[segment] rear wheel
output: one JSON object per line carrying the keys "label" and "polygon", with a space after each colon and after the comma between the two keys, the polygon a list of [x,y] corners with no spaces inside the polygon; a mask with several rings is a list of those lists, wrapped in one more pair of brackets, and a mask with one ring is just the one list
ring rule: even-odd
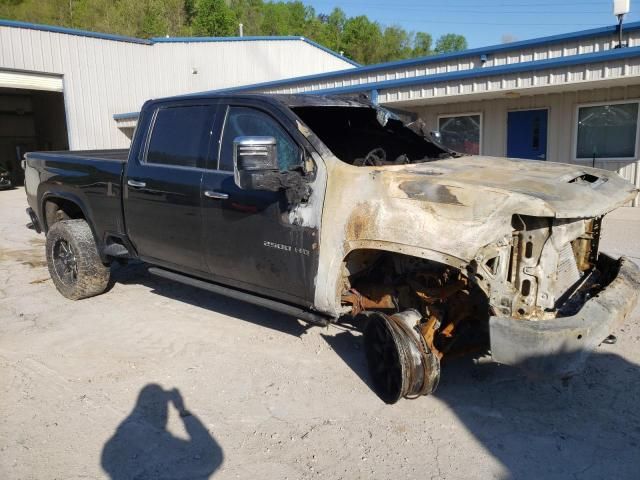
{"label": "rear wheel", "polygon": [[103,293],[107,288],[110,276],[110,268],[102,263],[92,231],[85,220],[78,219],[60,221],[53,224],[47,233],[46,246],[46,254],[49,272],[53,282],[60,293],[67,298],[77,300],[97,295]]}

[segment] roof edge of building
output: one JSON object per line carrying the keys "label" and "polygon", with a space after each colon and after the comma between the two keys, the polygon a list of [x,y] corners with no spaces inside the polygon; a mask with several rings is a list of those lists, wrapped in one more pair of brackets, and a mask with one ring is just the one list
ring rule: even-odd
{"label": "roof edge of building", "polygon": [[212,42],[233,42],[266,41],[302,41],[312,46],[320,49],[356,67],[361,67],[360,64],[338,53],[303,36],[259,36],[227,37],[156,37],[149,39],[145,39],[120,35],[49,25],[3,19],[0,19],[0,26],[27,29],[94,38],[115,41],[147,45],[152,45],[160,43],[189,43]]}
{"label": "roof edge of building", "polygon": [[232,36],[228,37],[154,37],[150,39],[153,43],[194,43],[217,42],[231,42],[264,41],[302,41],[310,45],[326,52],[356,67],[361,67],[362,65],[318,43],[303,36]]}
{"label": "roof edge of building", "polygon": [[[591,38],[604,35],[611,35],[617,33],[617,25],[590,29],[520,41],[465,50],[450,53],[426,56],[403,60],[361,66],[356,69],[346,69],[285,79],[247,85],[227,90],[249,90],[293,84],[300,82],[342,77],[356,73],[376,72],[399,67],[405,67],[438,62],[474,56],[489,55],[501,52],[537,46],[553,44],[575,39]],[[640,30],[640,21],[625,24],[624,31],[631,31]]]}
{"label": "roof edge of building", "polygon": [[579,65],[589,63],[598,63],[627,58],[640,57],[640,47],[630,47],[621,49],[613,49],[595,53],[575,55],[535,61],[523,62],[484,68],[479,68],[392,80],[366,83],[342,87],[314,90],[299,93],[314,94],[343,94],[385,89],[407,86],[429,84],[473,78],[478,78],[517,73],[525,71],[536,71],[561,67]]}
{"label": "roof edge of building", "polygon": [[113,119],[117,121],[122,121],[136,119],[139,117],[139,112],[128,112],[126,113],[119,113],[113,114]]}
{"label": "roof edge of building", "polygon": [[0,19],[0,26],[26,29],[42,31],[94,38],[115,41],[147,45],[151,45],[154,43],[149,40],[134,37],[130,37],[121,35],[104,33],[78,29],[42,24],[3,19]]}

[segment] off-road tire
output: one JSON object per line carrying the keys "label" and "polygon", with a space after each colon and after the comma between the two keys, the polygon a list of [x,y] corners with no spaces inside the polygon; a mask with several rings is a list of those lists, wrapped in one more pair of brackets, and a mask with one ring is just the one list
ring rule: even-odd
{"label": "off-road tire", "polygon": [[[107,289],[110,277],[110,267],[102,263],[92,231],[86,221],[81,219],[58,221],[49,228],[46,238],[46,255],[49,272],[53,282],[60,293],[65,297],[72,300],[77,300],[101,294]],[[75,268],[67,269],[68,264],[72,264]],[[63,266],[61,258],[65,260]],[[67,252],[71,252],[70,256]]]}

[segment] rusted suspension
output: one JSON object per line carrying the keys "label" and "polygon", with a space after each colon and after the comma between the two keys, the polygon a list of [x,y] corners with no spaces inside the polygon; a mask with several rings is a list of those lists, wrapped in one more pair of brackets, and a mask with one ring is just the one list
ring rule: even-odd
{"label": "rusted suspension", "polygon": [[356,315],[367,310],[397,310],[397,300],[394,294],[393,290],[384,285],[379,286],[375,285],[365,285],[363,289],[366,291],[366,295],[352,287],[347,294],[342,295],[342,303],[352,304],[352,315]]}
{"label": "rusted suspension", "polygon": [[409,284],[414,290],[417,296],[426,303],[431,304],[446,300],[458,292],[467,287],[467,282],[464,278],[445,285],[431,288],[425,287],[416,281],[412,280],[409,280]]}

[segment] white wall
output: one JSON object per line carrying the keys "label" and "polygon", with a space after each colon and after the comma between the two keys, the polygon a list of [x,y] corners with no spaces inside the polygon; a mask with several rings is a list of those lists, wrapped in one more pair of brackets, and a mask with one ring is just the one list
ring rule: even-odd
{"label": "white wall", "polygon": [[[415,111],[426,121],[431,130],[438,130],[438,116],[444,114],[482,112],[482,154],[496,156],[505,156],[507,147],[507,116],[509,111],[548,108],[547,161],[581,164],[591,166],[592,161],[575,160],[575,137],[577,128],[576,107],[581,104],[632,99],[636,100],[640,99],[640,85],[632,85],[624,87],[608,88],[551,94],[478,101],[471,101],[411,108],[403,108]],[[640,188],[640,165],[639,158],[640,146],[636,145],[636,159],[621,161],[604,159],[596,160],[595,167],[619,172],[622,176]]]}
{"label": "white wall", "polygon": [[353,68],[347,61],[300,40],[277,40],[140,44],[28,29],[0,26],[0,69],[43,72],[63,76],[66,111],[71,149],[128,147],[129,139],[115,125],[113,114],[138,110],[146,99],[241,85],[315,73]]}

